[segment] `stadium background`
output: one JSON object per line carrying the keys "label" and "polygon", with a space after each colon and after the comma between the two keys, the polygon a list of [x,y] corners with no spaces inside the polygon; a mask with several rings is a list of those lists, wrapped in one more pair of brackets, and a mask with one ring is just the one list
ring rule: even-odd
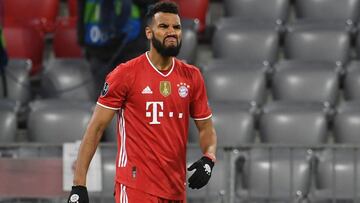
{"label": "stadium background", "polygon": [[[360,4],[358,0],[178,0],[184,22],[184,40],[180,58],[198,66],[202,70],[207,86],[210,103],[214,111],[214,121],[219,141],[218,160],[211,181],[205,188],[197,191],[188,190],[188,202],[360,202],[360,156],[359,152],[360,132],[360,43],[358,29]],[[64,202],[68,193],[62,190],[63,176],[63,143],[79,140],[90,117],[96,95],[87,63],[82,56],[82,50],[76,45],[74,17],[76,13],[73,0],[1,0],[4,5],[1,11],[5,14],[4,25],[5,40],[10,59],[6,72],[9,98],[0,98],[0,202]],[[116,151],[114,128],[109,127],[101,143],[101,167],[103,191],[91,193],[91,202],[111,202]],[[195,127],[191,122],[189,135],[188,164],[200,157]]]}

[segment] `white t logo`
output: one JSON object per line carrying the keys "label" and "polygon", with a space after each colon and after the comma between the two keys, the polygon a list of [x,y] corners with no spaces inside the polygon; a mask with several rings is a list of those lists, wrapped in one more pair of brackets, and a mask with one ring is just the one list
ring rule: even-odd
{"label": "white t logo", "polygon": [[[151,120],[150,124],[160,124],[159,120],[158,122],[158,117],[163,117],[163,113],[162,111],[158,111],[158,105],[160,106],[160,110],[163,110],[163,102],[146,102],[146,117],[152,117],[152,122]],[[147,111],[152,105],[152,112]]]}

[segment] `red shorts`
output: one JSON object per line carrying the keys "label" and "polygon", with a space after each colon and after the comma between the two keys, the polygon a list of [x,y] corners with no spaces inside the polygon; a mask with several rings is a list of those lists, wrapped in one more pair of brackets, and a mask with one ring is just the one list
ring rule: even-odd
{"label": "red shorts", "polygon": [[115,197],[116,203],[186,203],[186,201],[180,200],[169,200],[158,197],[138,190],[131,188],[119,183],[116,183],[115,188]]}

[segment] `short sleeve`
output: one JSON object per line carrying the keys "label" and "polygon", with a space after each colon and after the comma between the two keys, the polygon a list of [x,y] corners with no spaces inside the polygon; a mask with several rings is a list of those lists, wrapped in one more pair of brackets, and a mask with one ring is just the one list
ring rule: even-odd
{"label": "short sleeve", "polygon": [[128,94],[129,88],[127,87],[131,86],[128,84],[127,75],[125,68],[120,65],[115,69],[107,75],[103,88],[99,97],[98,96],[97,104],[103,107],[114,110],[117,110],[121,108]]}
{"label": "short sleeve", "polygon": [[208,102],[204,80],[199,70],[195,69],[193,77],[193,81],[194,87],[190,104],[190,113],[191,117],[195,120],[204,120],[209,118],[213,115],[210,108]]}

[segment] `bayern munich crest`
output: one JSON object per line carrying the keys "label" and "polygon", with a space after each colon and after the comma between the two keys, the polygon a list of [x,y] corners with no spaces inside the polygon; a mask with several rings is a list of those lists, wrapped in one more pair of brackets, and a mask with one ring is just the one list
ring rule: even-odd
{"label": "bayern munich crest", "polygon": [[177,84],[179,96],[183,98],[184,98],[188,95],[190,86],[185,83],[179,83],[181,84]]}

